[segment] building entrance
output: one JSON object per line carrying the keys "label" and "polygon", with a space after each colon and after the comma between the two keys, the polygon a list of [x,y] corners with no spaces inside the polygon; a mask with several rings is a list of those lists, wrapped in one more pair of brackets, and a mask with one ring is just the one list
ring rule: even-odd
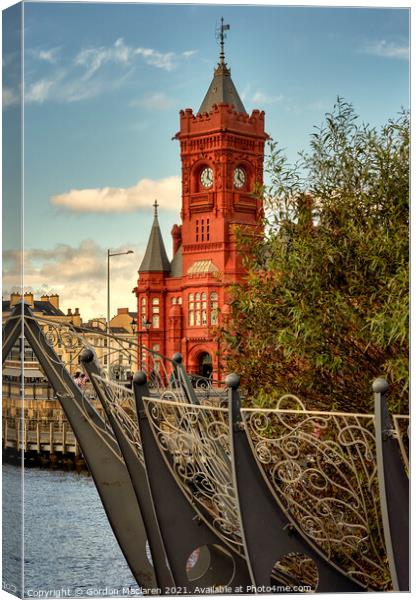
{"label": "building entrance", "polygon": [[201,376],[206,377],[210,377],[212,374],[213,369],[212,360],[210,354],[206,352],[203,352],[199,357],[199,363],[198,374]]}

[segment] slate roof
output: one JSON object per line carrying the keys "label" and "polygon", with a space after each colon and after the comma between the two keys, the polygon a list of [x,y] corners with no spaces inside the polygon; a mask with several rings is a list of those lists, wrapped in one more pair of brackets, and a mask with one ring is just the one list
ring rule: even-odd
{"label": "slate roof", "polygon": [[[42,313],[43,315],[50,316],[65,316],[65,313],[58,309],[53,306],[50,302],[44,301],[40,301],[34,300],[34,306],[33,311]],[[7,313],[10,309],[10,300],[2,300],[2,311]]]}
{"label": "slate roof", "polygon": [[144,272],[170,272],[171,269],[169,260],[167,256],[163,240],[159,225],[157,212],[154,217],[152,228],[146,250],[145,254],[139,269],[139,273]]}
{"label": "slate roof", "polygon": [[123,327],[114,326],[110,326],[110,329],[112,333],[128,334],[129,332],[128,330]]}
{"label": "slate roof", "polygon": [[231,78],[231,72],[225,63],[219,63],[214,71],[214,76],[199,110],[198,113],[210,112],[212,109],[214,104],[224,103],[230,105],[234,105],[235,110],[240,113],[247,113]]}
{"label": "slate roof", "polygon": [[180,246],[170,264],[170,275],[173,277],[181,277],[183,274],[182,260],[183,250],[182,246]]}

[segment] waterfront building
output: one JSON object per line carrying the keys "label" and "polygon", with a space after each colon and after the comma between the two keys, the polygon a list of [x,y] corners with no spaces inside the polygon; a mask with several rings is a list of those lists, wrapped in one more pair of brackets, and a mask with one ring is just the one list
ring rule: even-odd
{"label": "waterfront building", "polygon": [[[60,308],[59,294],[43,295],[37,300],[31,292],[24,293],[24,300],[30,307],[40,326],[48,337],[55,351],[73,377],[81,370],[79,355],[83,345],[88,344],[94,347],[101,365],[106,367],[109,354],[106,334],[106,319],[99,318],[83,323],[79,308],[68,308],[66,315]],[[43,372],[34,352],[25,338],[21,336],[14,345],[4,363],[2,377],[3,413],[13,417],[18,414],[22,407],[23,386],[26,416],[30,418],[62,418],[62,409],[54,394],[53,390]],[[124,352],[113,352],[112,362],[114,378],[125,381],[130,378],[135,368],[135,355],[132,346],[135,336],[132,325],[137,315],[126,308],[119,308],[116,315],[110,320],[110,332],[121,340],[119,346]],[[71,345],[66,345],[54,330],[54,323],[70,324],[79,331],[83,339],[74,340]],[[14,307],[21,299],[21,295],[13,292],[8,300],[2,299],[2,314],[3,322],[9,317]],[[24,362],[24,369],[22,374],[22,358]]]}
{"label": "waterfront building", "polygon": [[87,343],[94,347],[99,362],[106,371],[110,365],[111,378],[120,381],[130,381],[137,366],[137,360],[138,352],[133,348],[136,341],[135,329],[136,323],[137,313],[131,311],[127,308],[117,308],[117,314],[111,318],[109,331],[117,340],[109,343],[109,339],[104,335],[106,332],[106,318],[98,318],[92,319],[83,325],[83,335]]}
{"label": "waterfront building", "polygon": [[247,113],[231,77],[231,72],[225,61],[222,42],[219,62],[214,71],[214,76],[200,107],[195,115],[190,108],[180,111],[180,129],[175,138],[179,141],[182,170],[182,192],[181,225],[174,225],[171,233],[173,258],[169,261],[158,221],[158,204],[154,204],[154,220],[145,254],[140,266],[137,286],[134,290],[137,298],[138,328],[139,342],[169,357],[181,351],[187,371],[207,376],[213,374],[221,376],[220,348],[215,333],[222,319],[226,319],[228,308],[227,287],[242,280],[244,269],[237,248],[237,229],[243,227],[245,234],[258,234],[263,211],[262,201],[252,193],[263,181],[264,144],[266,140],[264,112],[257,110]]}
{"label": "waterfront building", "polygon": [[[38,361],[32,349],[25,338],[21,336],[16,341],[4,363],[2,374],[3,415],[15,417],[22,408],[23,387],[24,387],[25,409],[27,416],[31,418],[46,417],[61,414],[61,408],[47,379],[42,371]],[[69,317],[60,309],[58,294],[42,295],[39,299],[35,299],[33,293],[24,293],[24,300],[30,307],[35,317],[53,322],[72,322],[74,318],[77,325],[81,320],[78,309],[75,310],[76,315]],[[9,317],[14,307],[23,298],[17,293],[12,293],[9,300],[2,299],[2,314],[3,322]],[[72,357],[63,344],[57,341],[55,349],[61,359],[70,365]],[[39,323],[45,332],[53,326],[43,323],[40,319]],[[24,369],[22,375],[22,358],[24,362]]]}

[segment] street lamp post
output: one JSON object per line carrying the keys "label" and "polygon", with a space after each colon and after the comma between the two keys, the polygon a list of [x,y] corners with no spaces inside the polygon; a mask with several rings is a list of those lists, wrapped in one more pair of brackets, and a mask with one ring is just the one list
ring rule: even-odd
{"label": "street lamp post", "polygon": [[109,380],[110,378],[110,364],[111,356],[110,333],[110,258],[123,255],[132,254],[134,250],[129,250],[122,252],[111,253],[111,249],[107,249],[107,326],[106,330],[107,334],[107,370]]}
{"label": "street lamp post", "polygon": [[[139,368],[141,371],[143,368],[143,349],[142,342],[143,330],[140,330],[139,333]],[[150,329],[151,325],[150,321],[144,318],[144,316],[143,315],[142,322],[142,326],[146,332]]]}

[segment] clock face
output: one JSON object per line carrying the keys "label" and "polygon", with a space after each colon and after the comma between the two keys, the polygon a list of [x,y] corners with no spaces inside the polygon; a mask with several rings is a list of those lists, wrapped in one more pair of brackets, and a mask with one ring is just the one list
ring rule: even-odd
{"label": "clock face", "polygon": [[234,186],[237,188],[243,188],[246,182],[246,176],[245,172],[241,167],[237,167],[234,171]]}
{"label": "clock face", "polygon": [[200,178],[202,184],[204,188],[210,188],[213,184],[213,172],[211,168],[207,167],[202,171]]}

